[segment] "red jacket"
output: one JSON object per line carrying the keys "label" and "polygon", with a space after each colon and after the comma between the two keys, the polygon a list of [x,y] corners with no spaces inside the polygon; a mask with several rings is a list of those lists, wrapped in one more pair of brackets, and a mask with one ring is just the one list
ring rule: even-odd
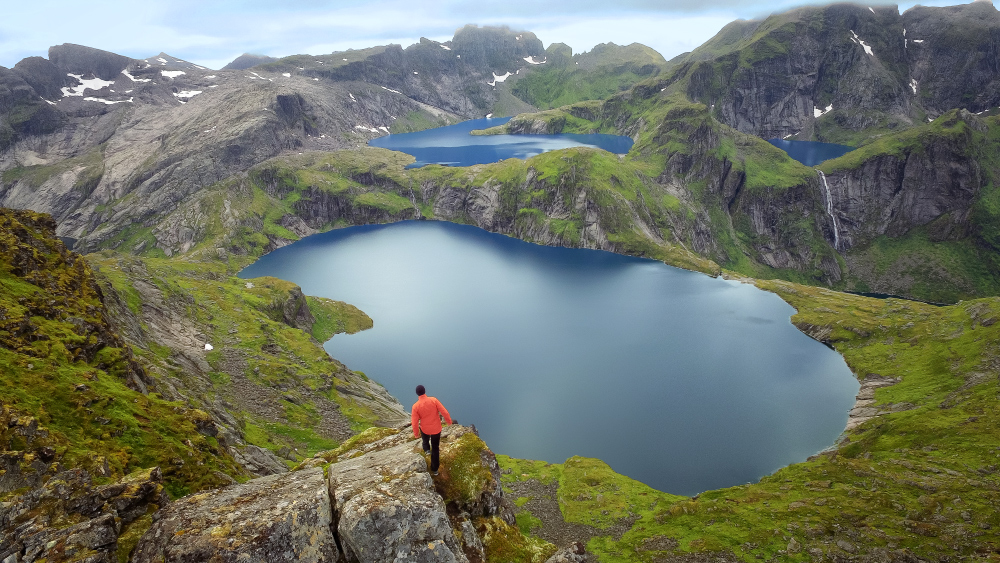
{"label": "red jacket", "polygon": [[448,412],[443,406],[437,398],[425,395],[421,395],[413,406],[411,413],[411,419],[414,436],[419,438],[421,431],[426,434],[431,435],[440,433],[442,428],[440,418],[442,415],[448,425],[452,424],[451,418]]}

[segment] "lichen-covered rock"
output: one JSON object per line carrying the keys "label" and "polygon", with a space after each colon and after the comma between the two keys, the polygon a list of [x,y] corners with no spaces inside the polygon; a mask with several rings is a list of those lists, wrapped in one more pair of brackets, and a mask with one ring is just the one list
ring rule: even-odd
{"label": "lichen-covered rock", "polygon": [[332,515],[326,480],[320,468],[264,477],[210,492],[192,495],[172,503],[157,514],[156,520],[140,541],[132,558],[133,563],[165,563],[177,561],[258,562],[294,561],[299,562],[337,561],[339,554],[332,528]]}
{"label": "lichen-covered rock", "polygon": [[337,531],[348,562],[416,561],[468,562],[452,529],[444,501],[435,490],[433,481],[427,470],[427,464],[413,439],[405,443],[334,464],[329,467],[329,488],[338,520]]}
{"label": "lichen-covered rock", "polygon": [[288,471],[288,467],[273,453],[269,450],[253,445],[247,445],[241,449],[234,447],[229,447],[229,452],[237,462],[253,474],[260,476],[265,476],[283,473]]}
{"label": "lichen-covered rock", "polygon": [[545,562],[547,563],[583,563],[586,559],[586,554],[584,546],[579,542],[575,542],[569,546],[558,551]]}
{"label": "lichen-covered rock", "polygon": [[115,560],[119,535],[125,527],[168,502],[161,483],[163,475],[157,467],[133,473],[116,483],[97,487],[92,487],[90,475],[84,470],[78,468],[57,474],[42,485],[0,504],[0,561],[20,563],[67,561],[110,562]]}

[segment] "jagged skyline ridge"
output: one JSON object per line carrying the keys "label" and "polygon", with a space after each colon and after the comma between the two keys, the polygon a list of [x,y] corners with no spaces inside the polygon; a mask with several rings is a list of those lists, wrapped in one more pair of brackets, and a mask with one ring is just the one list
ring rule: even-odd
{"label": "jagged skyline ridge", "polygon": [[[609,8],[607,3],[594,0],[531,3],[524,0],[473,2],[450,0],[422,4],[397,0],[356,0],[334,3],[323,0],[298,0],[274,4],[259,0],[227,0],[205,4],[188,0],[155,0],[137,5],[120,0],[105,0],[86,4],[59,0],[45,0],[33,3],[18,3],[5,7],[5,17],[0,22],[0,66],[10,67],[26,56],[45,56],[49,46],[68,42],[90,46],[141,59],[162,51],[216,70],[244,52],[280,57],[298,53],[319,54],[393,43],[408,46],[423,36],[442,41],[450,39],[455,30],[465,24],[504,25],[535,32],[545,43],[564,42],[580,53],[606,41],[627,44],[638,41],[655,49],[668,59],[701,44],[732,20],[754,18],[811,3],[793,0],[739,2],[735,0],[624,0]],[[921,5],[941,6],[965,3],[945,0],[934,0]],[[906,2],[898,4],[901,12],[918,3]],[[894,4],[881,0],[864,3],[874,6]]]}

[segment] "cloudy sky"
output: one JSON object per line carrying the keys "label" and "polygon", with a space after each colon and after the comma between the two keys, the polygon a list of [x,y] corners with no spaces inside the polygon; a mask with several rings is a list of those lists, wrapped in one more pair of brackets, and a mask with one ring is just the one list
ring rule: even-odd
{"label": "cloudy sky", "polygon": [[[316,54],[393,43],[408,46],[423,36],[442,41],[451,38],[455,30],[465,24],[505,25],[534,32],[546,44],[563,41],[579,53],[603,42],[627,43],[640,42],[655,48],[668,59],[703,43],[728,22],[740,18],[757,18],[807,3],[791,0],[331,0],[92,0],[12,0],[5,3],[0,21],[0,66],[10,67],[26,56],[47,56],[48,46],[64,43],[78,43],[141,59],[162,52],[212,68],[218,68],[245,52],[281,56],[301,53]],[[965,2],[929,0],[919,4],[942,6]],[[898,4],[903,11],[916,2]],[[875,0],[865,5],[892,4]]]}

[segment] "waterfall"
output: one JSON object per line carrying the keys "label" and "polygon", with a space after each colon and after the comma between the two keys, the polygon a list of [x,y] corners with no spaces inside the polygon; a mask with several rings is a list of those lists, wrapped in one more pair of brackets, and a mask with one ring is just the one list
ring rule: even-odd
{"label": "waterfall", "polygon": [[833,208],[832,197],[827,182],[826,178],[823,172],[819,170],[817,170],[823,186],[827,214],[829,215],[833,223],[834,239],[834,249],[839,250],[839,232],[836,218],[833,212]]}

